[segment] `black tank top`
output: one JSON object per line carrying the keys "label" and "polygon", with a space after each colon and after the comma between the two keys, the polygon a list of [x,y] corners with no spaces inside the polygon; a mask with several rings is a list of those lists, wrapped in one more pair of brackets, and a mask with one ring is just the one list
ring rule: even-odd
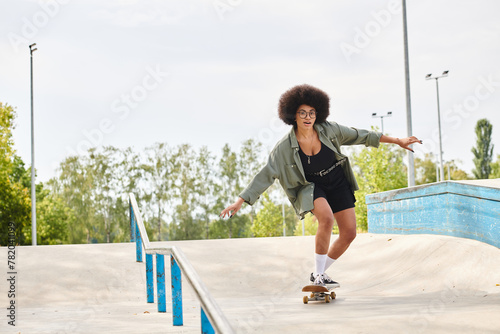
{"label": "black tank top", "polygon": [[311,175],[312,173],[316,173],[329,168],[335,164],[337,160],[334,152],[324,144],[321,142],[321,149],[316,155],[310,156],[306,155],[300,148],[299,153],[307,181],[317,184],[326,185],[332,188],[340,188],[349,187],[349,184],[346,178],[342,167],[339,165],[327,174],[322,176],[316,175]]}

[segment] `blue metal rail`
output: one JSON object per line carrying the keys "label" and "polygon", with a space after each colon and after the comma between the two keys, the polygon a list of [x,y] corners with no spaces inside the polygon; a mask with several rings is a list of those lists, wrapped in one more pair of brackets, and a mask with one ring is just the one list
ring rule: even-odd
{"label": "blue metal rail", "polygon": [[181,271],[195,292],[201,305],[201,329],[202,333],[234,333],[234,331],[219,307],[209,293],[207,289],[182,251],[175,246],[155,248],[151,247],[147,233],[134,195],[129,193],[131,236],[131,242],[136,242],[136,261],[141,263],[143,258],[142,253],[144,248],[146,261],[147,303],[154,303],[153,260],[153,253],[156,258],[156,272],[157,298],[158,312],[166,312],[165,264],[164,255],[170,255],[171,289],[173,317],[173,326],[183,326],[182,290]]}

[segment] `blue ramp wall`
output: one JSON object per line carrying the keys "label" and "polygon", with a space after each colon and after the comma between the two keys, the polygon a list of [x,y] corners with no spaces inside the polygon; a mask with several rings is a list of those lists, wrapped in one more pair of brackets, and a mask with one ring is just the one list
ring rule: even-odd
{"label": "blue ramp wall", "polygon": [[373,233],[420,234],[438,234],[475,239],[495,246],[500,248],[500,188],[481,186],[451,181],[430,184],[367,195],[366,199],[368,215],[368,232]]}

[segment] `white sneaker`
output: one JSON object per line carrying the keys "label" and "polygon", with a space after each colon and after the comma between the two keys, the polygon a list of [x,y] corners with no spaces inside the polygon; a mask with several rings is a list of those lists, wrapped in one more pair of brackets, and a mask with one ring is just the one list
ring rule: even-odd
{"label": "white sneaker", "polygon": [[[317,284],[316,281],[321,282],[323,283],[321,284],[325,286],[328,288],[335,288],[340,286],[339,283],[333,280],[325,273],[321,274],[321,275],[313,273],[311,273],[310,278],[310,282],[315,285]],[[317,277],[320,276],[320,278]]]}
{"label": "white sneaker", "polygon": [[325,286],[324,280],[323,279],[323,275],[321,274],[312,274],[314,279],[312,282],[313,285]]}
{"label": "white sneaker", "polygon": [[324,283],[328,288],[332,288],[339,287],[340,285],[339,283],[333,280],[325,273],[322,274],[322,279]]}

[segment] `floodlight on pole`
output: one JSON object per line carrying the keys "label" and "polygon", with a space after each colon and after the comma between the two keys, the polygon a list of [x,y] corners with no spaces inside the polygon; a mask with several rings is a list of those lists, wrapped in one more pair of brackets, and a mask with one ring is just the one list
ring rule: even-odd
{"label": "floodlight on pole", "polygon": [[381,120],[381,130],[382,134],[384,133],[384,129],[383,118],[386,117],[391,117],[392,115],[392,111],[388,111],[385,115],[377,115],[377,113],[372,113],[372,117],[375,118],[380,118]]}
{"label": "floodlight on pole", "polygon": [[34,141],[34,115],[33,92],[33,52],[38,49],[33,47],[37,45],[34,43],[29,45],[30,53],[30,61],[31,83],[31,194],[32,230],[32,245],[35,246],[37,245],[37,235],[36,212],[36,197],[35,174],[35,164]]}
{"label": "floodlight on pole", "polygon": [[433,77],[431,73],[426,75],[425,78],[427,80],[435,79],[436,84],[437,100],[438,121],[439,139],[439,150],[440,172],[440,180],[443,181],[444,179],[444,170],[442,152],[443,154],[442,145],[441,123],[440,111],[439,90],[438,79],[445,77],[447,77],[449,72],[450,71],[446,70],[441,75],[435,76]]}

